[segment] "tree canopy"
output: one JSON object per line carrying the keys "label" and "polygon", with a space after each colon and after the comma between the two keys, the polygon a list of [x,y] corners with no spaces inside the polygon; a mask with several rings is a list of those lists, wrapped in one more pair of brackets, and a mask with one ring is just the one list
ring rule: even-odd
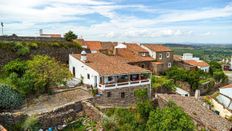
{"label": "tree canopy", "polygon": [[64,37],[67,41],[71,41],[77,38],[77,36],[74,32],[70,31],[66,33],[65,33]]}
{"label": "tree canopy", "polygon": [[193,122],[189,116],[179,107],[174,103],[173,102],[169,102],[166,107],[162,108],[163,109],[158,108],[154,108],[152,102],[148,99],[146,90],[139,90],[135,91],[135,96],[137,97],[136,108],[126,109],[117,108],[108,110],[105,114],[110,117],[103,120],[103,126],[104,130],[109,131],[118,131],[122,130],[122,131],[126,130],[131,131],[156,131],[163,130],[170,131],[168,130],[177,131],[184,130],[193,131],[195,128]]}
{"label": "tree canopy", "polygon": [[15,89],[22,94],[25,95],[37,93],[45,93],[49,91],[49,87],[54,86],[56,86],[63,83],[68,79],[72,76],[71,75],[67,68],[63,65],[61,64],[53,58],[43,55],[35,55],[31,60],[25,61],[17,60],[19,59],[10,62],[4,66],[4,70],[6,71],[8,75],[8,79],[11,83],[11,85],[14,85]]}

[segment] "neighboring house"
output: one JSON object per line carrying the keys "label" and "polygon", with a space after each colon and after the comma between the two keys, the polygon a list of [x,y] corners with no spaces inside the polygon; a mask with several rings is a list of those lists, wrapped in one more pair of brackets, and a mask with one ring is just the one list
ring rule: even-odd
{"label": "neighboring house", "polygon": [[153,73],[157,74],[161,74],[165,72],[168,69],[172,67],[173,63],[173,51],[169,48],[163,45],[155,44],[141,44],[141,47],[145,49],[149,52],[149,55],[157,62],[153,62],[152,64],[153,66]]}
{"label": "neighboring house", "polygon": [[209,72],[209,66],[210,68],[209,64],[201,60],[184,60],[184,64],[185,63],[189,65],[195,66],[199,69],[205,72]]}
{"label": "neighboring house", "polygon": [[89,85],[98,89],[98,93],[102,95],[104,100],[108,101],[115,102],[125,98],[129,99],[133,98],[133,91],[138,88],[149,88],[151,83],[150,79],[151,71],[135,66],[126,63],[121,59],[117,57],[113,56],[109,56],[101,53],[92,53],[88,54],[84,51],[80,54],[69,54],[69,70],[73,73],[74,77],[82,80],[84,84]]}
{"label": "neighboring house", "polygon": [[214,99],[212,99],[213,108],[217,113],[218,111],[219,115],[225,118],[228,118],[232,117],[232,84],[230,84],[221,88],[219,88],[219,95]]}
{"label": "neighboring house", "polygon": [[61,34],[44,34],[42,29],[41,28],[39,32],[41,38],[42,37],[46,37],[57,38],[61,38]]}
{"label": "neighboring house", "polygon": [[188,70],[196,70],[196,68],[197,68],[205,72],[209,72],[209,66],[210,68],[209,64],[202,60],[201,61],[199,57],[193,57],[193,54],[189,53],[184,53],[183,56],[175,55],[174,56],[174,62],[175,64]]}
{"label": "neighboring house", "polygon": [[85,41],[85,43],[88,49],[90,49],[91,53],[95,53],[99,52],[100,49],[102,49],[101,42],[99,41]]}
{"label": "neighboring house", "polygon": [[[136,65],[142,68],[149,69],[147,70],[153,71],[151,63],[155,60],[151,57],[150,57],[148,52],[144,49],[139,46],[140,45],[134,44],[128,44],[124,43],[125,46],[122,46],[122,44],[119,46],[115,46],[114,53],[113,52],[114,56],[115,56],[121,59],[127,63],[132,65]],[[120,47],[124,47],[122,48],[118,48]]]}

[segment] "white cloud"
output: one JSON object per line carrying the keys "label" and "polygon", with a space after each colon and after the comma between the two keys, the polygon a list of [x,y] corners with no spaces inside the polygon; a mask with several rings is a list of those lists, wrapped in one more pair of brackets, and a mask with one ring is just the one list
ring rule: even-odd
{"label": "white cloud", "polygon": [[[1,21],[5,22],[9,33],[17,32],[21,33],[25,31],[29,34],[32,32],[36,31],[40,28],[48,28],[48,31],[53,32],[59,32],[63,33],[71,29],[88,38],[111,39],[116,39],[147,38],[187,36],[192,35],[194,29],[184,28],[175,28],[170,25],[174,22],[193,21],[211,19],[225,17],[232,17],[232,5],[230,4],[222,8],[207,9],[199,10],[167,10],[163,11],[163,9],[152,9],[140,4],[132,5],[119,5],[114,2],[106,2],[102,0],[21,0],[20,2],[16,0],[6,0],[8,1],[0,0],[0,15]],[[84,23],[77,23],[65,24],[60,22],[62,22],[79,20],[83,19],[83,15],[91,14],[96,13],[109,18],[109,21],[100,22],[93,24],[89,27],[81,25]],[[142,11],[147,13],[154,14],[158,12],[163,12],[157,17],[149,19],[143,18],[139,18],[138,16],[125,14],[119,14],[115,11],[124,9],[135,10]],[[169,25],[171,26],[166,28],[159,26],[163,24]],[[11,21],[19,21],[15,23]],[[44,25],[45,22],[48,25]]]}

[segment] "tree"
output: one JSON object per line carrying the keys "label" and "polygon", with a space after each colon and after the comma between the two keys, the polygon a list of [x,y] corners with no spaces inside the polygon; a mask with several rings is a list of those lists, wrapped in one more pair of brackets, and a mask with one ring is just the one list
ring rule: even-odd
{"label": "tree", "polygon": [[28,68],[25,73],[23,78],[24,80],[29,82],[30,85],[33,85],[34,89],[34,91],[38,91],[43,93],[49,91],[49,87],[54,86],[58,86],[56,85],[63,84],[67,79],[71,78],[71,75],[67,68],[63,65],[61,64],[53,58],[43,55],[36,55],[38,56],[34,56],[32,60],[27,61],[27,64]]}
{"label": "tree", "polygon": [[166,79],[168,78],[162,76],[158,77],[157,76],[153,76],[152,79],[152,88],[155,90],[160,89],[162,88],[167,90],[168,91],[175,91],[176,89],[176,87],[174,81],[170,79]]}
{"label": "tree", "polygon": [[27,68],[27,66],[25,62],[19,59],[15,59],[17,60],[14,60],[6,64],[3,68],[4,71],[9,75],[13,73],[16,73],[19,77],[23,76],[23,75],[25,72]]}
{"label": "tree", "polygon": [[67,41],[71,41],[77,38],[77,35],[75,34],[71,31],[70,31],[66,33],[65,33],[64,37]]}
{"label": "tree", "polygon": [[0,84],[0,110],[3,109],[14,109],[22,105],[23,101],[23,99],[21,95],[17,92],[12,89],[11,88],[10,86],[6,85]]}
{"label": "tree", "polygon": [[190,117],[179,107],[177,106],[173,103],[169,103],[168,106],[163,108],[164,109],[159,109],[159,108],[154,111],[150,112],[149,120],[147,122],[147,129],[150,131],[183,131],[181,130],[193,131],[195,127],[194,128],[194,124]]}

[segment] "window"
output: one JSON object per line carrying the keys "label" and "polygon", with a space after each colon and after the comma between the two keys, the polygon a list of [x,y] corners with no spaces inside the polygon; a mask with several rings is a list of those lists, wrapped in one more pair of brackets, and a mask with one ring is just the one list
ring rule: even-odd
{"label": "window", "polygon": [[113,77],[111,76],[109,76],[108,79],[109,82],[113,81]]}
{"label": "window", "polygon": [[166,55],[167,58],[171,57],[170,56],[170,52],[167,52]]}
{"label": "window", "polygon": [[73,67],[73,76],[75,77],[76,76],[75,73],[75,67]]}
{"label": "window", "polygon": [[111,92],[107,92],[107,97],[111,97]]}
{"label": "window", "polygon": [[125,92],[121,92],[121,98],[125,98]]}
{"label": "window", "polygon": [[87,79],[90,79],[90,74],[87,74]]}
{"label": "window", "polygon": [[162,54],[159,54],[159,59],[162,59]]}
{"label": "window", "polygon": [[145,64],[142,64],[141,67],[144,68],[145,68]]}
{"label": "window", "polygon": [[170,67],[172,66],[170,62],[168,64],[168,68],[172,68]]}

